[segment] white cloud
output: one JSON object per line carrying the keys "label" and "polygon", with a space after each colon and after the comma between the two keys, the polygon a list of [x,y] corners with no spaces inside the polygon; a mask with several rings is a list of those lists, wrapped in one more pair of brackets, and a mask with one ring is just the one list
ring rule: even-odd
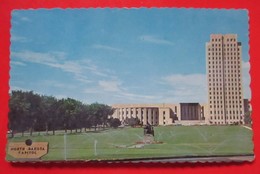
{"label": "white cloud", "polygon": [[251,98],[251,94],[250,83],[251,80],[249,72],[250,68],[250,64],[251,63],[247,62],[242,61],[242,74],[243,86],[244,98],[248,98],[249,99]]}
{"label": "white cloud", "polygon": [[11,57],[14,57],[18,58],[23,61],[28,62],[43,64],[47,65],[51,63],[57,63],[57,57],[51,53],[41,53],[29,51],[23,51],[21,52],[11,52]]}
{"label": "white cloud", "polygon": [[40,85],[44,87],[50,87],[54,88],[52,87],[63,89],[76,89],[76,85],[72,84],[67,84],[53,80],[44,80],[40,82]]}
{"label": "white cloud", "polygon": [[188,75],[180,74],[174,74],[162,78],[162,83],[171,87],[171,89],[169,90],[164,91],[161,95],[165,97],[165,102],[171,101],[172,102],[206,102],[207,95],[206,76],[205,74],[186,74]]}
{"label": "white cloud", "polygon": [[98,83],[101,88],[105,91],[112,92],[119,92],[122,90],[118,87],[122,84],[120,82],[116,81],[99,81]]}
{"label": "white cloud", "polygon": [[86,69],[91,71],[92,73],[97,75],[100,76],[106,77],[107,75],[107,74],[101,71],[100,68],[99,68],[91,62],[90,61],[86,61],[86,64],[89,65],[85,67]]}
{"label": "white cloud", "polygon": [[22,63],[25,62],[29,62],[33,63],[42,64],[50,67],[59,69],[65,72],[68,72],[74,74],[74,78],[79,81],[86,83],[90,83],[91,81],[92,80],[88,79],[90,73],[97,75],[97,76],[108,77],[108,74],[104,71],[106,70],[98,68],[95,64],[94,65],[91,61],[85,60],[79,60],[73,61],[67,60],[66,55],[66,53],[62,52],[50,52],[44,53],[28,51],[24,51],[20,52],[12,52],[11,55],[12,59],[18,60]]}
{"label": "white cloud", "polygon": [[245,69],[249,69],[250,67],[250,62],[248,61],[246,62],[242,61],[242,68]]}
{"label": "white cloud", "polygon": [[[13,10],[11,15],[12,15],[12,22],[14,22],[13,20],[14,20],[14,16],[15,18],[16,19],[23,22],[31,22],[31,19],[27,18],[29,17],[24,16],[18,12],[20,11],[18,10]],[[15,23],[16,22],[17,22],[16,20]]]}
{"label": "white cloud", "polygon": [[26,66],[26,64],[22,62],[16,61],[11,61],[11,65],[25,66]]}
{"label": "white cloud", "polygon": [[31,21],[28,17],[24,17],[24,16],[19,19],[23,21],[29,22]]}
{"label": "white cloud", "polygon": [[128,100],[145,102],[147,103],[149,101],[153,100],[153,101],[157,98],[156,96],[148,95],[137,94],[126,92],[121,92],[121,93],[117,95],[117,97],[124,98],[126,102]]}
{"label": "white cloud", "polygon": [[185,75],[181,74],[174,74],[169,76],[163,77],[163,79],[164,81],[173,86],[204,86],[205,88],[206,82],[206,75],[204,74],[189,74]]}
{"label": "white cloud", "polygon": [[99,81],[99,86],[103,91],[108,92],[113,92],[113,95],[118,97],[125,98],[127,100],[137,100],[141,98],[142,99],[152,99],[155,97],[153,96],[145,95],[132,93],[127,90],[127,89],[122,87],[122,83],[120,81],[116,80],[113,80],[109,81]]}
{"label": "white cloud", "polygon": [[13,35],[12,33],[11,38],[11,42],[23,42],[21,43],[29,42],[29,39],[25,37]]}
{"label": "white cloud", "polygon": [[93,48],[97,49],[101,49],[109,51],[121,52],[122,50],[121,49],[109,46],[100,44],[95,44],[94,43]]}
{"label": "white cloud", "polygon": [[94,81],[88,79],[88,77],[84,74],[76,74],[75,77],[75,79],[84,83],[90,83]]}
{"label": "white cloud", "polygon": [[99,93],[103,93],[103,91],[97,87],[94,87],[90,88],[85,88],[83,91],[83,93],[90,94],[94,94],[95,92],[95,94]]}
{"label": "white cloud", "polygon": [[[100,97],[108,103],[112,104],[116,101],[125,102],[123,103],[131,101],[135,103],[152,101],[156,98],[155,96],[145,95],[131,92],[126,88],[124,87],[122,82],[119,80],[112,79],[112,80],[99,80],[97,86],[95,86],[89,87],[84,89],[83,93],[90,94],[96,94],[94,95]],[[111,103],[109,102],[114,101]]]}
{"label": "white cloud", "polygon": [[174,45],[174,43],[165,39],[155,36],[149,35],[142,35],[144,36],[140,36],[139,39],[144,42],[152,43],[157,44],[172,45]]}
{"label": "white cloud", "polygon": [[82,65],[81,65],[76,62],[70,61],[66,61],[63,63],[47,63],[45,64],[55,68],[58,68],[66,72],[68,72],[76,74],[80,74],[82,73],[84,68],[83,69]]}

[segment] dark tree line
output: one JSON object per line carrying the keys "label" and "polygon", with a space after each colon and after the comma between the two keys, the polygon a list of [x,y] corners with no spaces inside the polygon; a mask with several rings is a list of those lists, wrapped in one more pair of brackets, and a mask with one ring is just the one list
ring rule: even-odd
{"label": "dark tree line", "polygon": [[88,105],[74,99],[70,98],[62,99],[58,99],[52,96],[38,95],[40,94],[33,93],[33,91],[12,91],[10,95],[9,106],[9,128],[11,131],[13,137],[15,132],[23,133],[29,131],[31,136],[34,131],[45,131],[47,135],[50,130],[54,136],[56,130],[63,130],[67,133],[68,132],[72,133],[73,129],[76,133],[81,132],[91,128],[95,130],[99,129],[103,129],[106,127],[117,127],[122,123],[117,119],[108,117],[114,113],[114,109],[107,105],[103,104],[95,103]]}

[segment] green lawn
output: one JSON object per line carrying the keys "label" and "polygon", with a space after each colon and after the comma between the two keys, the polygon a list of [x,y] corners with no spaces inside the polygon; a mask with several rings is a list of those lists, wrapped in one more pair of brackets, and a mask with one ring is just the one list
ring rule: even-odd
{"label": "green lawn", "polygon": [[[101,159],[105,160],[139,158],[162,157],[173,157],[196,156],[206,156],[229,155],[253,154],[252,131],[241,126],[164,126],[155,127],[155,140],[163,142],[162,144],[148,144],[140,148],[133,148],[138,141],[142,141],[143,137],[143,128],[127,128],[106,130],[98,133],[91,132],[78,134],[67,134],[66,136],[62,134],[52,135],[35,135],[31,137],[26,136],[22,137],[9,138],[9,142],[16,142],[23,141],[29,138],[35,141],[45,141],[49,142],[49,153],[42,158],[42,160],[65,160],[96,160]],[[7,160],[14,160],[8,154]],[[93,147],[96,141],[96,149]]]}

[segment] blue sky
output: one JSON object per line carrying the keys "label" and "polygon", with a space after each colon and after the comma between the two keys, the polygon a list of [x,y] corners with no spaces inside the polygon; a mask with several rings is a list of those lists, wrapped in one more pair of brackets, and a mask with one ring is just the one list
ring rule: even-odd
{"label": "blue sky", "polygon": [[244,94],[247,99],[251,97],[249,86],[250,78],[249,74],[248,35],[248,18],[246,10],[220,10],[160,8],[144,9],[86,9],[16,10],[12,11],[10,90],[20,89],[25,90],[32,90],[40,94],[52,95],[61,98],[71,97],[87,103],[98,102],[110,104],[117,103],[167,103],[190,102],[207,102],[206,75],[205,43],[209,40],[210,34],[219,33],[233,33],[238,34],[238,40],[243,44],[243,72]]}

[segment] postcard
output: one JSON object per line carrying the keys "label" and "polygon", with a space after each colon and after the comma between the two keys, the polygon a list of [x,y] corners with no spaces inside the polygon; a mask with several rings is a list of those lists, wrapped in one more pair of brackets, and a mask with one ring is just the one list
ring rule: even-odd
{"label": "postcard", "polygon": [[74,161],[144,161],[194,162],[229,161],[253,161],[254,151],[250,98],[249,27],[247,10],[168,8],[98,8],[63,9],[55,9],[13,10],[11,16],[10,74],[8,140],[6,148],[6,160],[13,162],[37,161],[41,162]]}

